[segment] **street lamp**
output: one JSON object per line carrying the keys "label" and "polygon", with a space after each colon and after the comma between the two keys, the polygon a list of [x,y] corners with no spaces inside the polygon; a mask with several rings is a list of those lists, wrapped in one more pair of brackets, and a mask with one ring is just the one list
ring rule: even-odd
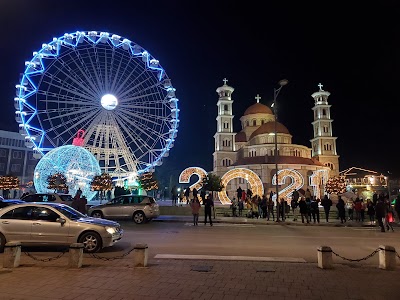
{"label": "street lamp", "polygon": [[[272,105],[274,114],[275,122],[274,126],[275,146],[275,154],[274,152],[275,160],[275,165],[276,191],[276,195],[277,207],[279,207],[279,190],[278,181],[278,153],[277,132],[277,102],[276,104],[277,97],[282,87],[288,84],[288,80],[284,79],[283,79],[278,82],[279,86],[279,88],[274,88],[274,94],[273,103]],[[284,221],[285,211],[285,207],[282,207],[282,221]],[[279,209],[277,212],[277,220],[279,223]]]}

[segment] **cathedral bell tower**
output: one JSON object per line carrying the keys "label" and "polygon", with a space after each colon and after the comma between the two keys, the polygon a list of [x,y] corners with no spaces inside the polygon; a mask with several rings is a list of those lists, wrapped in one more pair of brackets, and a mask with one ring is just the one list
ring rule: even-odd
{"label": "cathedral bell tower", "polygon": [[218,93],[219,97],[217,104],[218,110],[218,114],[216,118],[217,124],[217,130],[214,136],[215,142],[215,150],[213,154],[213,171],[216,175],[221,176],[226,173],[228,167],[236,160],[235,143],[235,136],[237,134],[233,132],[233,120],[232,107],[233,101],[231,97],[234,89],[226,84],[228,80],[225,77],[223,86],[217,88],[216,92]]}
{"label": "cathedral bell tower", "polygon": [[330,116],[330,109],[331,105],[328,104],[328,98],[330,93],[322,89],[323,85],[321,83],[318,85],[319,91],[310,95],[314,98],[315,104],[313,108],[314,120],[312,123],[313,127],[313,134],[314,138],[310,140],[312,148],[312,157],[316,159],[326,166],[328,166],[331,170],[329,175],[330,177],[339,175],[339,155],[337,155],[336,142],[337,137],[333,137],[332,132],[332,123],[333,121]]}

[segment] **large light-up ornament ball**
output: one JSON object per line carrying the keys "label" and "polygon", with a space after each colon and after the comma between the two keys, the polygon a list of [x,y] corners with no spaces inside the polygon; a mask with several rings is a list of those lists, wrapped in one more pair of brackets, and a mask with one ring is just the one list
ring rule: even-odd
{"label": "large light-up ornament ball", "polygon": [[41,158],[36,167],[34,173],[34,183],[37,193],[51,193],[55,191],[47,188],[48,184],[47,180],[48,176],[52,175],[58,172],[63,174],[67,180],[67,184],[70,194],[74,196],[79,187],[82,191],[82,195],[86,196],[89,201],[95,197],[97,191],[92,191],[90,184],[94,176],[102,174],[99,164],[94,155],[84,148],[79,146],[71,145],[66,145],[53,149]]}

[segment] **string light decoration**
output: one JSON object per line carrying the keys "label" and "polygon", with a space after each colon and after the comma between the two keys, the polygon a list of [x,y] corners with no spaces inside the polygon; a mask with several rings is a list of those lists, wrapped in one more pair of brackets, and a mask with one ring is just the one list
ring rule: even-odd
{"label": "string light decoration", "polygon": [[262,197],[264,190],[262,181],[256,173],[249,169],[243,168],[238,168],[230,170],[221,177],[221,183],[224,187],[222,191],[218,192],[218,196],[221,203],[225,205],[230,205],[231,201],[226,192],[226,188],[228,183],[233,179],[238,178],[243,178],[247,180],[250,185],[251,189],[253,193],[253,196],[257,195]]}
{"label": "string light decoration", "polygon": [[112,189],[112,179],[110,175],[106,173],[101,173],[103,174],[94,176],[92,180],[90,185],[91,185],[92,190],[97,191],[107,191]]}
{"label": "string light decoration", "polygon": [[310,177],[310,186],[313,187],[314,195],[315,196],[320,199],[322,199],[321,190],[321,186],[326,184],[329,178],[328,170],[316,170],[318,171],[314,171],[312,175]]}
{"label": "string light decoration", "polygon": [[54,190],[54,192],[63,191],[61,192],[66,192],[68,188],[67,189],[66,181],[66,177],[61,173],[56,173],[48,176],[47,181],[48,184],[47,187],[50,190]]}
{"label": "string light decoration", "polygon": [[[297,171],[293,169],[283,169],[278,171],[279,186],[285,184],[286,180],[288,177],[292,179],[292,183],[290,184],[281,191],[279,193],[279,198],[282,198],[287,199],[291,198],[293,191],[298,190],[304,185],[304,179],[302,175]],[[276,186],[276,174],[275,174],[272,179],[272,184]]]}
{"label": "string light decoration", "polygon": [[179,177],[179,183],[189,183],[190,181],[191,176],[196,175],[199,177],[197,181],[188,188],[191,190],[195,187],[199,191],[202,187],[202,181],[205,176],[207,176],[207,172],[202,168],[198,167],[189,167],[184,170],[181,173]]}
{"label": "string light decoration", "polygon": [[346,192],[346,187],[345,176],[337,176],[329,178],[325,186],[325,189],[326,193],[331,194],[338,194],[338,195]]}
{"label": "string light decoration", "polygon": [[5,176],[0,176],[0,189],[5,190],[15,189],[19,189],[19,186],[20,182],[18,177],[16,176],[11,175],[7,175]]}
{"label": "string light decoration", "polygon": [[34,183],[37,193],[50,193],[54,191],[47,188],[47,180],[48,176],[57,173],[63,174],[66,178],[66,184],[70,194],[75,195],[79,187],[82,191],[82,195],[86,197],[88,201],[92,200],[95,196],[97,192],[93,191],[90,184],[94,177],[101,174],[101,170],[99,164],[94,155],[84,148],[79,146],[71,145],[65,145],[51,150],[42,157],[36,166],[34,173]]}
{"label": "string light decoration", "polygon": [[147,173],[143,173],[139,178],[140,184],[142,188],[143,189],[147,191],[154,190],[158,189],[158,183],[154,176],[154,173],[152,172],[145,172]]}

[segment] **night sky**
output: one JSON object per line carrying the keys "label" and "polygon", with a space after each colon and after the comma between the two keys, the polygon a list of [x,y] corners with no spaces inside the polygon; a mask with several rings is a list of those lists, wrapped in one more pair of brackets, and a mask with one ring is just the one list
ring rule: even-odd
{"label": "night sky", "polygon": [[354,166],[400,176],[400,165],[398,139],[399,132],[398,117],[400,54],[400,23],[398,19],[400,7],[395,1],[382,1],[369,5],[363,2],[362,6],[341,5],[336,1],[321,1],[313,3],[302,1],[295,5],[282,1],[274,1],[273,5],[258,1],[94,1],[0,0],[1,65],[0,88],[3,110],[0,120],[0,129],[18,131],[18,125],[15,121],[13,100],[19,75],[24,69],[24,61],[32,59],[32,52],[40,49],[41,45],[68,32],[97,30],[114,33],[134,41],[158,59],[172,81],[179,99],[180,121],[179,133],[170,155],[158,170],[159,174],[178,174],[186,167],[199,166],[211,172],[218,96],[215,90],[223,84],[224,77],[235,90],[232,96],[235,119],[234,128],[236,132],[240,131],[239,119],[247,107],[256,102],[254,98],[258,93],[262,97],[261,103],[271,106],[274,89],[281,78],[289,79],[289,84],[282,89],[278,99],[278,118],[288,129],[293,136],[293,143],[310,146],[313,116],[311,108],[315,105],[311,94],[318,90],[318,83],[323,83],[323,89],[331,93],[329,100],[333,122],[333,135],[338,137],[337,146],[341,170]]}

